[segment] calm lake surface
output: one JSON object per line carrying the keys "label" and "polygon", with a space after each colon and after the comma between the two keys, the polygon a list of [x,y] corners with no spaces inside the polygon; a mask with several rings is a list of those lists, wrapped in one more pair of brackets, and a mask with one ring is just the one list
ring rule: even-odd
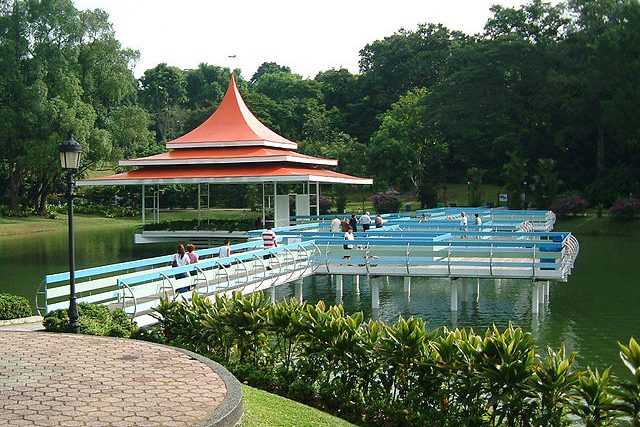
{"label": "calm lake surface", "polygon": [[[527,280],[480,280],[480,297],[476,300],[476,279],[458,279],[460,293],[467,289],[466,303],[459,295],[459,312],[453,316],[450,310],[450,290],[448,280],[412,278],[410,299],[406,297],[402,278],[374,278],[380,285],[380,310],[372,312],[370,286],[366,278],[361,277],[359,288],[353,285],[351,277],[345,275],[342,302],[348,312],[363,311],[366,316],[393,323],[401,316],[421,316],[431,329],[441,326],[473,327],[479,332],[494,324],[503,329],[510,322],[532,332],[540,346],[557,348],[564,344],[569,351],[578,351],[580,365],[602,368],[612,365],[615,373],[628,375],[618,358],[617,341],[628,342],[630,336],[640,337],[640,241],[631,237],[577,235],[582,250],[568,283],[551,283],[549,304],[536,317],[531,314],[531,283]],[[64,233],[35,234],[0,240],[0,291],[22,295],[34,301],[36,291],[44,275],[68,270],[67,237]],[[76,235],[76,263],[78,269],[99,265],[172,253],[175,244],[149,245],[134,245],[132,228],[116,228],[111,230],[77,230]],[[304,300],[314,303],[322,299],[330,305],[339,300],[334,287],[324,275],[305,279],[303,289]],[[294,296],[294,285],[278,288],[277,298]]]}

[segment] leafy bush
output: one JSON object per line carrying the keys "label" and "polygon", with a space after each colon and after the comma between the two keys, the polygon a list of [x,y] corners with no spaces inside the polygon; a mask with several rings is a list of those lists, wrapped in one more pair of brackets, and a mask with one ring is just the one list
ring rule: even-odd
{"label": "leafy bush", "polygon": [[629,198],[625,199],[622,199],[615,202],[610,209],[610,213],[613,218],[618,219],[630,219],[639,214],[640,214],[640,200],[635,198]]}
{"label": "leafy bush", "polygon": [[[106,306],[97,304],[79,303],[78,309],[80,329],[80,333],[90,335],[121,337],[130,337],[137,327],[120,308],[110,311]],[[59,309],[46,314],[42,323],[47,331],[56,332],[67,332],[69,322],[68,309]]]}
{"label": "leafy bush", "polygon": [[0,293],[0,320],[6,320],[27,317],[33,315],[34,311],[29,301],[25,297],[4,293]]}
{"label": "leafy bush", "polygon": [[245,218],[243,219],[211,219],[207,222],[202,220],[199,225],[197,220],[184,220],[168,221],[157,223],[144,224],[143,230],[148,231],[157,231],[161,230],[165,231],[184,230],[226,230],[231,231],[238,230],[245,231],[254,229],[256,220],[252,218]]}
{"label": "leafy bush", "polygon": [[163,300],[156,310],[160,321],[158,334],[168,343],[192,350],[223,363],[241,380],[327,410],[360,424],[393,426],[430,425],[454,426],[463,425],[543,425],[556,426],[567,425],[571,414],[595,425],[603,425],[620,415],[637,421],[639,404],[640,348],[633,338],[628,347],[621,345],[621,357],[634,376],[634,381],[624,383],[596,370],[576,371],[573,367],[575,355],[549,349],[545,357],[538,356],[532,335],[511,326],[502,331],[493,326],[480,336],[472,330],[456,329],[427,330],[423,320],[417,318],[401,319],[391,326],[378,321],[364,321],[362,313],[346,315],[342,306],[327,306],[322,302],[312,305],[291,300],[270,304],[264,294],[258,293],[245,297],[237,292],[230,296],[217,296],[214,302],[194,293],[192,302]]}
{"label": "leafy bush", "polygon": [[402,202],[398,196],[398,192],[390,191],[386,193],[379,193],[373,196],[369,197],[369,200],[373,202],[374,208],[376,212],[381,214],[388,213],[395,213],[399,212]]}
{"label": "leafy bush", "polygon": [[565,195],[557,198],[552,205],[550,209],[558,216],[577,215],[585,213],[587,208],[589,205],[587,200],[577,195]]}

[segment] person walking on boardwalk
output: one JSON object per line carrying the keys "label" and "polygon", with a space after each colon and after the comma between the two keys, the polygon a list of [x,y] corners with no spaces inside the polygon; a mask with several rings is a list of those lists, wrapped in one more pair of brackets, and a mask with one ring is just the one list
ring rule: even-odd
{"label": "person walking on boardwalk", "polygon": [[225,240],[224,241],[223,246],[220,247],[218,256],[220,257],[218,258],[225,258],[231,256],[230,241],[231,240],[227,239]]}
{"label": "person walking on boardwalk", "polygon": [[[198,255],[195,251],[195,246],[190,243],[186,245],[186,249],[187,255],[189,259],[189,264],[194,264],[198,263],[199,259]],[[189,272],[191,276],[194,276],[198,273],[195,269]]]}
{"label": "person walking on boardwalk", "polygon": [[357,225],[358,221],[355,214],[352,214],[350,219],[349,220],[349,226],[351,227],[352,231],[353,232],[357,232]]}
{"label": "person walking on boardwalk", "polygon": [[[179,267],[190,264],[190,260],[186,253],[184,245],[181,244],[177,246],[176,255],[175,253],[173,258],[172,267]],[[188,277],[188,273],[179,273],[174,276],[175,279],[182,279]],[[189,288],[189,286],[185,286],[177,289],[176,288],[176,292],[179,293],[187,291]]]}
{"label": "person walking on boardwalk", "polygon": [[[353,233],[353,231],[351,227],[350,226],[346,233],[345,231],[344,237],[345,241],[349,242],[354,241],[355,237]],[[353,249],[353,245],[351,244],[344,244],[343,247],[346,250],[351,250]],[[345,258],[350,258],[349,254],[342,257]]]}
{"label": "person walking on boardwalk", "polygon": [[468,218],[465,212],[461,212],[461,218],[460,225],[462,226],[461,229],[462,231],[466,231],[468,230],[467,225],[468,227]]}
{"label": "person walking on boardwalk", "polygon": [[365,232],[369,230],[370,229],[371,221],[370,213],[369,212],[365,212],[365,214],[360,217],[359,221],[362,225],[363,232]]}
{"label": "person walking on boardwalk", "polygon": [[376,226],[376,228],[380,228],[383,227],[384,220],[383,219],[380,214],[377,214],[375,218],[374,222]]}
{"label": "person walking on boardwalk", "polygon": [[341,227],[341,223],[338,217],[339,216],[335,216],[331,223],[331,224],[330,228],[331,232],[340,232]]}
{"label": "person walking on boardwalk", "polygon": [[[277,238],[276,233],[272,230],[272,226],[267,226],[266,230],[261,235],[263,241],[263,245],[265,249],[269,249],[277,247]],[[264,256],[263,255],[263,259],[269,259],[273,257],[273,254],[268,254]],[[271,270],[272,268],[271,266],[267,266],[267,270]]]}
{"label": "person walking on boardwalk", "polygon": [[341,223],[342,230],[340,231],[345,232],[347,232],[350,227],[349,225],[349,221],[346,217]]}
{"label": "person walking on boardwalk", "polygon": [[475,225],[479,225],[478,226],[482,225],[482,219],[478,213],[476,213],[475,216]]}

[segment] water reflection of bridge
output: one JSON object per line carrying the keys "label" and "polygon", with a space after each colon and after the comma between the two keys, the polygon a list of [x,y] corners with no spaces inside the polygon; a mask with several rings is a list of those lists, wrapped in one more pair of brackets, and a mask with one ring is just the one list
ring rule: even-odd
{"label": "water reflection of bridge", "polygon": [[[179,293],[182,288],[211,297],[236,290],[247,293],[270,289],[292,282],[296,282],[296,295],[302,300],[302,278],[315,274],[331,276],[337,292],[341,294],[344,276],[352,276],[355,284],[359,285],[362,276],[371,286],[371,303],[373,308],[379,307],[379,282],[371,277],[404,276],[405,293],[411,294],[411,277],[441,277],[450,280],[452,313],[457,312],[460,299],[465,300],[469,293],[465,286],[460,290],[458,278],[477,278],[476,295],[480,294],[480,278],[499,278],[528,279],[532,281],[531,308],[533,313],[538,313],[540,305],[548,301],[550,281],[567,281],[579,251],[578,241],[569,232],[527,231],[516,224],[531,223],[531,218],[519,214],[515,220],[503,220],[499,227],[489,219],[484,226],[467,226],[464,231],[456,220],[447,220],[449,229],[431,219],[426,223],[406,216],[388,216],[384,227],[357,233],[355,240],[346,243],[342,234],[329,232],[325,218],[277,229],[281,245],[276,248],[264,249],[258,236],[261,230],[250,232],[257,239],[232,246],[232,256],[218,259],[218,247],[199,251],[200,263],[179,267],[170,267],[172,255],[158,257],[80,270],[76,272],[78,302],[101,303],[121,307],[141,325],[156,321],[150,314],[162,296],[191,299],[191,292]],[[68,272],[46,276],[36,298],[39,311],[45,312],[68,307]],[[541,225],[549,216],[539,214]],[[511,227],[510,231],[498,231],[505,227]],[[179,278],[185,272],[187,277]]]}

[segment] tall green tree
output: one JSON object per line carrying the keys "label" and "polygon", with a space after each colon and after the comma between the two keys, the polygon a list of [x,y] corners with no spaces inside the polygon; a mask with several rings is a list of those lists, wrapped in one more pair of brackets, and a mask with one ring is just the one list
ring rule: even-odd
{"label": "tall green tree", "polygon": [[391,107],[382,117],[382,122],[379,128],[372,137],[368,149],[368,163],[375,174],[376,179],[402,190],[411,190],[416,192],[425,208],[435,206],[437,199],[436,185],[441,183],[444,175],[444,161],[447,156],[448,145],[433,132],[429,132],[423,121],[425,114],[427,90],[423,87],[408,92],[395,103]]}

